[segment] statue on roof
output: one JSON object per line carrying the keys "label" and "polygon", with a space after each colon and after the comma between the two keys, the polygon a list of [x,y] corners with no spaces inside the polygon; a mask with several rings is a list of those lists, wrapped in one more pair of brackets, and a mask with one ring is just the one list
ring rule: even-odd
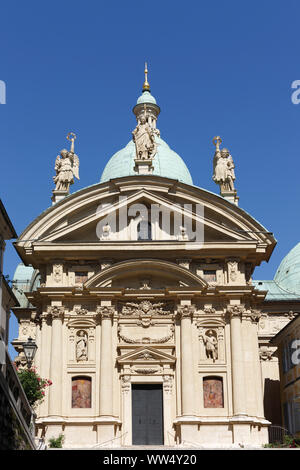
{"label": "statue on roof", "polygon": [[220,149],[220,144],[222,143],[222,139],[218,136],[213,139],[213,144],[217,147],[214,155],[213,164],[214,173],[213,174],[213,181],[220,186],[221,194],[225,191],[235,192],[234,184],[235,178],[235,174],[234,170],[235,166],[231,155],[228,149],[224,148]]}
{"label": "statue on roof", "polygon": [[146,107],[146,103],[144,106],[144,114],[142,114],[135,129],[132,133],[133,139],[136,149],[136,160],[151,160],[154,156],[156,152],[155,134],[153,130],[148,123],[147,118]]}
{"label": "statue on roof", "polygon": [[73,133],[69,133],[66,138],[71,141],[71,146],[70,151],[63,149],[57,157],[55,163],[55,168],[56,174],[53,178],[55,185],[56,183],[55,191],[60,191],[69,192],[70,185],[74,183],[74,176],[79,180],[79,160],[78,156],[74,153],[74,142],[77,136]]}

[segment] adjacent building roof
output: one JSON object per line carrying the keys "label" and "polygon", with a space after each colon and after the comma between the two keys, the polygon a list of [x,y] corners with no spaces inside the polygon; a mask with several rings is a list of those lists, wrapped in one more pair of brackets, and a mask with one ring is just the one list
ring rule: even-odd
{"label": "adjacent building roof", "polygon": [[285,301],[300,300],[300,295],[293,293],[287,291],[283,288],[274,280],[253,280],[253,285],[259,290],[268,291],[266,296],[265,301]]}
{"label": "adjacent building roof", "polygon": [[252,282],[258,290],[269,291],[265,299],[267,301],[281,301],[300,300],[300,243],[298,243],[283,259],[280,264],[274,277],[274,280],[258,280]]}
{"label": "adjacent building roof", "polygon": [[8,239],[17,238],[18,236],[9,217],[3,204],[0,198],[0,213],[1,233],[3,229],[3,231],[2,235],[6,240]]}

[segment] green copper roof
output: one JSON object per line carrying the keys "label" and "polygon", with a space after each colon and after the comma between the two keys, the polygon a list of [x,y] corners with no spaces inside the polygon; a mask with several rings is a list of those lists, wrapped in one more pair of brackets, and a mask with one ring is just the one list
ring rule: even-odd
{"label": "green copper roof", "polygon": [[27,308],[30,304],[26,296],[25,297],[25,292],[30,292],[35,290],[39,287],[40,283],[40,276],[38,271],[31,266],[26,266],[20,262],[15,271],[12,284],[12,289],[15,295],[19,302],[21,307]]}
{"label": "green copper roof", "polygon": [[[156,175],[173,179],[193,186],[192,178],[188,169],[181,157],[169,147],[165,141],[156,136],[157,152],[153,160],[153,175]],[[120,177],[136,175],[134,170],[135,162],[135,143],[131,140],[125,147],[113,155],[105,167],[101,177],[100,182],[105,182],[111,179]]]}
{"label": "green copper roof", "polygon": [[268,291],[264,301],[283,301],[300,300],[300,295],[289,292],[284,289],[274,280],[253,280],[253,284],[257,290]]}
{"label": "green copper roof", "polygon": [[274,280],[283,288],[289,292],[300,295],[300,243],[298,243],[283,259],[279,266],[275,275]]}
{"label": "green copper roof", "polygon": [[267,290],[268,292],[265,300],[268,301],[274,300],[278,301],[285,300],[300,300],[300,243],[298,243],[282,260],[277,270],[273,280],[264,281],[258,280],[252,282],[258,290]]}
{"label": "green copper roof", "polygon": [[150,91],[143,91],[142,95],[138,98],[137,103],[138,104],[149,103],[156,104],[156,100],[153,95],[151,95]]}

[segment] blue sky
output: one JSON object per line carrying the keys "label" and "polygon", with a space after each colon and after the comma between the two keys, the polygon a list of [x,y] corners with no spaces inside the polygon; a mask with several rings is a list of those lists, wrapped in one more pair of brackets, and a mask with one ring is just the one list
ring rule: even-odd
{"label": "blue sky", "polygon": [[[43,2],[30,0],[26,2],[11,1],[1,6],[0,51],[0,79],[6,83],[6,105],[0,105],[0,195],[18,234],[50,204],[56,154],[66,146],[65,136],[70,131],[77,133],[76,150],[80,158],[80,179],[72,188],[72,192],[97,182],[106,163],[112,154],[127,144],[135,124],[132,108],[141,92],[144,62],[148,61],[151,90],[162,110],[158,123],[162,138],[186,161],[196,185],[218,193],[218,188],[212,180],[213,136],[221,135],[224,146],[230,149],[236,165],[236,183],[241,207],[251,214],[276,236],[278,244],[270,261],[257,269],[255,278],[272,278],[282,257],[299,241],[300,105],[291,103],[292,82],[300,78],[299,44],[300,4],[296,1],[257,0],[164,1],[59,1]],[[4,270],[12,278],[19,257],[8,242]],[[16,325],[13,319],[11,337],[16,335]]]}

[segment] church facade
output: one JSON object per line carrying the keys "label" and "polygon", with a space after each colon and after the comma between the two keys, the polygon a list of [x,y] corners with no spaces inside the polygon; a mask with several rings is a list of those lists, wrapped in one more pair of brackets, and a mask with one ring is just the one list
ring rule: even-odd
{"label": "church facade", "polygon": [[44,402],[38,406],[36,426],[39,437],[49,438],[64,434],[66,448],[93,448],[144,445],[223,447],[246,445],[260,446],[268,442],[268,428],[276,411],[276,392],[272,398],[274,402],[266,416],[264,384],[278,381],[278,363],[269,344],[275,323],[281,328],[290,321],[286,304],[271,303],[266,314],[267,288],[251,279],[255,268],[270,258],[276,242],[272,234],[238,206],[233,162],[229,150],[220,148],[221,138],[215,137],[214,180],[220,187],[220,195],[196,187],[184,162],[162,139],[156,125],[160,110],[150,90],[146,75],[143,92],[134,109],[137,121],[132,140],[107,163],[99,183],[69,195],[69,188],[74,176],[79,177],[79,160],[74,151],[75,135],[70,133],[71,149],[57,158],[53,204],[27,227],[15,243],[24,266],[18,267],[15,277],[21,307],[14,309],[20,323],[19,336],[13,343],[19,355],[16,362],[23,364],[22,343],[31,335],[38,345],[35,364],[41,376],[52,380]]}

